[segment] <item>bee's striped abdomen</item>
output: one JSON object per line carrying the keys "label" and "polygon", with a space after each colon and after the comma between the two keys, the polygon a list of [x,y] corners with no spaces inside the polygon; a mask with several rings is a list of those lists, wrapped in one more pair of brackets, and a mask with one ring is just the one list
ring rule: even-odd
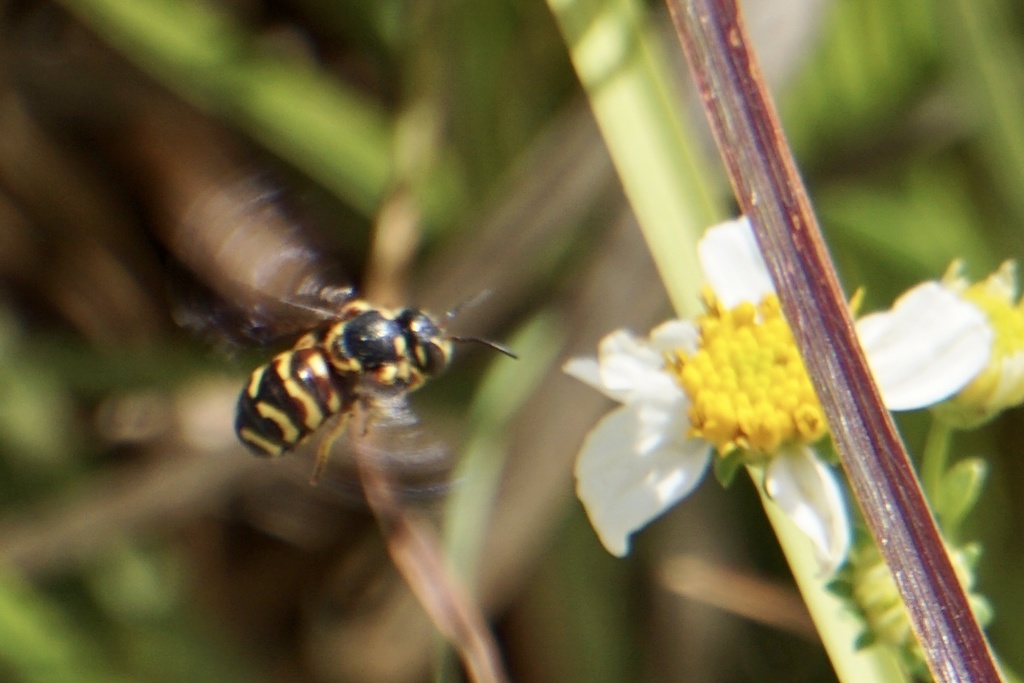
{"label": "bee's striped abdomen", "polygon": [[352,400],[351,391],[340,385],[321,348],[299,348],[278,354],[270,362],[254,371],[239,398],[235,426],[239,439],[258,455],[271,457],[292,450],[329,418],[347,409]]}

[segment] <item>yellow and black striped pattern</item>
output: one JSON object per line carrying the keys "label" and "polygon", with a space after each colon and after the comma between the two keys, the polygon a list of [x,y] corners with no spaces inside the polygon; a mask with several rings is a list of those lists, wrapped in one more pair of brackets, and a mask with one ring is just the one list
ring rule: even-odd
{"label": "yellow and black striped pattern", "polygon": [[258,455],[271,457],[280,455],[295,448],[330,417],[348,408],[354,399],[352,392],[335,374],[321,349],[306,348],[291,350],[278,354],[267,364],[254,371],[239,398],[236,416],[236,431],[241,441]]}
{"label": "yellow and black striped pattern", "polygon": [[394,310],[374,307],[363,300],[347,302],[334,318],[302,336],[291,349],[275,356],[270,362],[254,371],[239,398],[235,425],[238,438],[257,455],[272,457],[293,450],[330,418],[336,415],[346,416],[356,403],[370,401],[376,396],[412,391],[446,368],[452,357],[452,345],[440,324],[418,308]]}

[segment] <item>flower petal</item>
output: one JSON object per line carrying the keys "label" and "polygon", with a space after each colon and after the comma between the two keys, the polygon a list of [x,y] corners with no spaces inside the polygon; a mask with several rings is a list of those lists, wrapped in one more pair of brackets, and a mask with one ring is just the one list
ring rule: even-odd
{"label": "flower petal", "polygon": [[630,534],[646,525],[691,492],[702,478],[709,460],[710,448],[706,442],[694,439],[663,443],[650,450],[639,449],[638,445],[644,432],[642,415],[634,406],[627,405],[617,408],[604,417],[585,439],[576,464],[577,493],[597,534],[608,551],[619,557],[628,552]]}
{"label": "flower petal", "polygon": [[720,224],[708,229],[698,244],[698,254],[706,279],[720,302],[728,309],[745,302],[756,303],[775,290],[749,221],[744,215],[737,219]]}
{"label": "flower petal", "polygon": [[641,401],[637,401],[630,404],[637,413],[637,427],[634,448],[638,453],[645,454],[685,437],[691,427],[688,415],[689,401],[683,392],[679,392],[657,396],[647,396]]}
{"label": "flower petal", "polygon": [[650,346],[660,352],[666,352],[679,350],[692,354],[698,350],[700,335],[699,327],[692,320],[670,320],[653,329],[650,334]]}
{"label": "flower petal", "polygon": [[858,335],[887,407],[891,410],[911,410],[935,404],[953,395],[969,383],[985,366],[991,353],[993,333],[982,311],[936,282],[926,282],[908,291],[897,300],[889,311],[868,315],[857,321]]}
{"label": "flower petal", "polygon": [[[564,363],[562,367],[563,372],[597,390],[603,392],[605,392],[601,379],[600,366],[595,358],[588,357],[572,358]],[[618,401],[618,397],[611,396]]]}
{"label": "flower petal", "polygon": [[996,271],[988,276],[984,283],[984,290],[987,295],[1004,301],[1011,305],[1017,297],[1018,286],[1017,281],[1017,263],[1011,259],[1002,263]]}
{"label": "flower petal", "polygon": [[625,403],[640,397],[651,397],[672,400],[682,392],[664,371],[666,361],[661,351],[655,349],[644,339],[638,338],[627,330],[621,329],[604,336],[599,345],[599,359],[587,358],[577,358],[567,361],[563,366],[564,372],[598,390],[614,400]]}
{"label": "flower petal", "polygon": [[768,495],[813,543],[823,576],[830,576],[845,560],[850,546],[850,527],[844,497],[834,472],[807,447],[782,449],[773,457],[766,468],[764,486]]}
{"label": "flower petal", "polygon": [[640,338],[625,330],[618,330],[601,339],[598,349],[598,361],[600,366],[601,382],[605,392],[611,397],[624,402],[634,400],[639,397],[674,395],[682,392],[665,371],[666,359],[661,351],[653,348],[646,339]]}
{"label": "flower petal", "polygon": [[998,368],[998,380],[986,403],[999,409],[1003,409],[1019,405],[1024,399],[1024,353],[1015,353],[1002,358]]}

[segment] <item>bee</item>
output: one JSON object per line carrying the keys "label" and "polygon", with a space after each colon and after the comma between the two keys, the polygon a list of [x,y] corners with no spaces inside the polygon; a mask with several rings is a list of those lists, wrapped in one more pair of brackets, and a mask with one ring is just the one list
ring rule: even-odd
{"label": "bee", "polygon": [[514,358],[512,352],[491,341],[448,335],[445,328],[451,313],[443,321],[417,308],[389,309],[375,306],[362,299],[354,298],[341,304],[336,314],[299,338],[293,346],[254,370],[239,396],[234,427],[240,441],[259,457],[276,457],[297,449],[330,420],[336,420],[319,445],[310,483],[316,483],[323,473],[333,444],[346,430],[356,407],[363,407],[371,416],[424,385],[447,368],[453,356],[453,341],[478,342]]}
{"label": "bee", "polygon": [[[396,445],[409,446],[416,421],[405,398],[450,365],[454,342],[473,341],[514,357],[510,351],[493,342],[450,335],[446,329],[458,309],[437,317],[417,308],[383,308],[360,298],[345,277],[339,261],[323,248],[295,215],[280,188],[260,177],[247,175],[212,188],[188,212],[189,219],[174,236],[167,260],[177,322],[220,346],[268,345],[284,339],[297,340],[251,373],[236,403],[235,431],[240,441],[257,456],[272,458],[294,451],[323,430],[327,430],[318,448],[311,481],[319,481],[334,443],[350,428],[358,412],[363,431],[374,428]],[[403,463],[430,454],[405,447],[400,454],[386,446],[377,450]]]}

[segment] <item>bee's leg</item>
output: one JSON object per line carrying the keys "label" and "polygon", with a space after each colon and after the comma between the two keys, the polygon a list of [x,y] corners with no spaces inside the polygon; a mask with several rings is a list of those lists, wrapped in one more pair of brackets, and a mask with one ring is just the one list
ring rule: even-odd
{"label": "bee's leg", "polygon": [[373,405],[365,396],[361,396],[353,404],[351,413],[352,417],[352,421],[349,425],[352,430],[352,433],[357,435],[361,438],[365,437],[369,434],[373,413]]}
{"label": "bee's leg", "polygon": [[370,408],[364,405],[360,413],[360,419],[361,427],[360,436],[365,438],[369,433],[371,421],[370,418]]}
{"label": "bee's leg", "polygon": [[337,418],[322,439],[318,447],[313,470],[310,477],[309,483],[312,485],[317,485],[323,474],[329,459],[330,453],[335,443],[345,432],[348,425],[349,417],[349,412],[342,412]]}

